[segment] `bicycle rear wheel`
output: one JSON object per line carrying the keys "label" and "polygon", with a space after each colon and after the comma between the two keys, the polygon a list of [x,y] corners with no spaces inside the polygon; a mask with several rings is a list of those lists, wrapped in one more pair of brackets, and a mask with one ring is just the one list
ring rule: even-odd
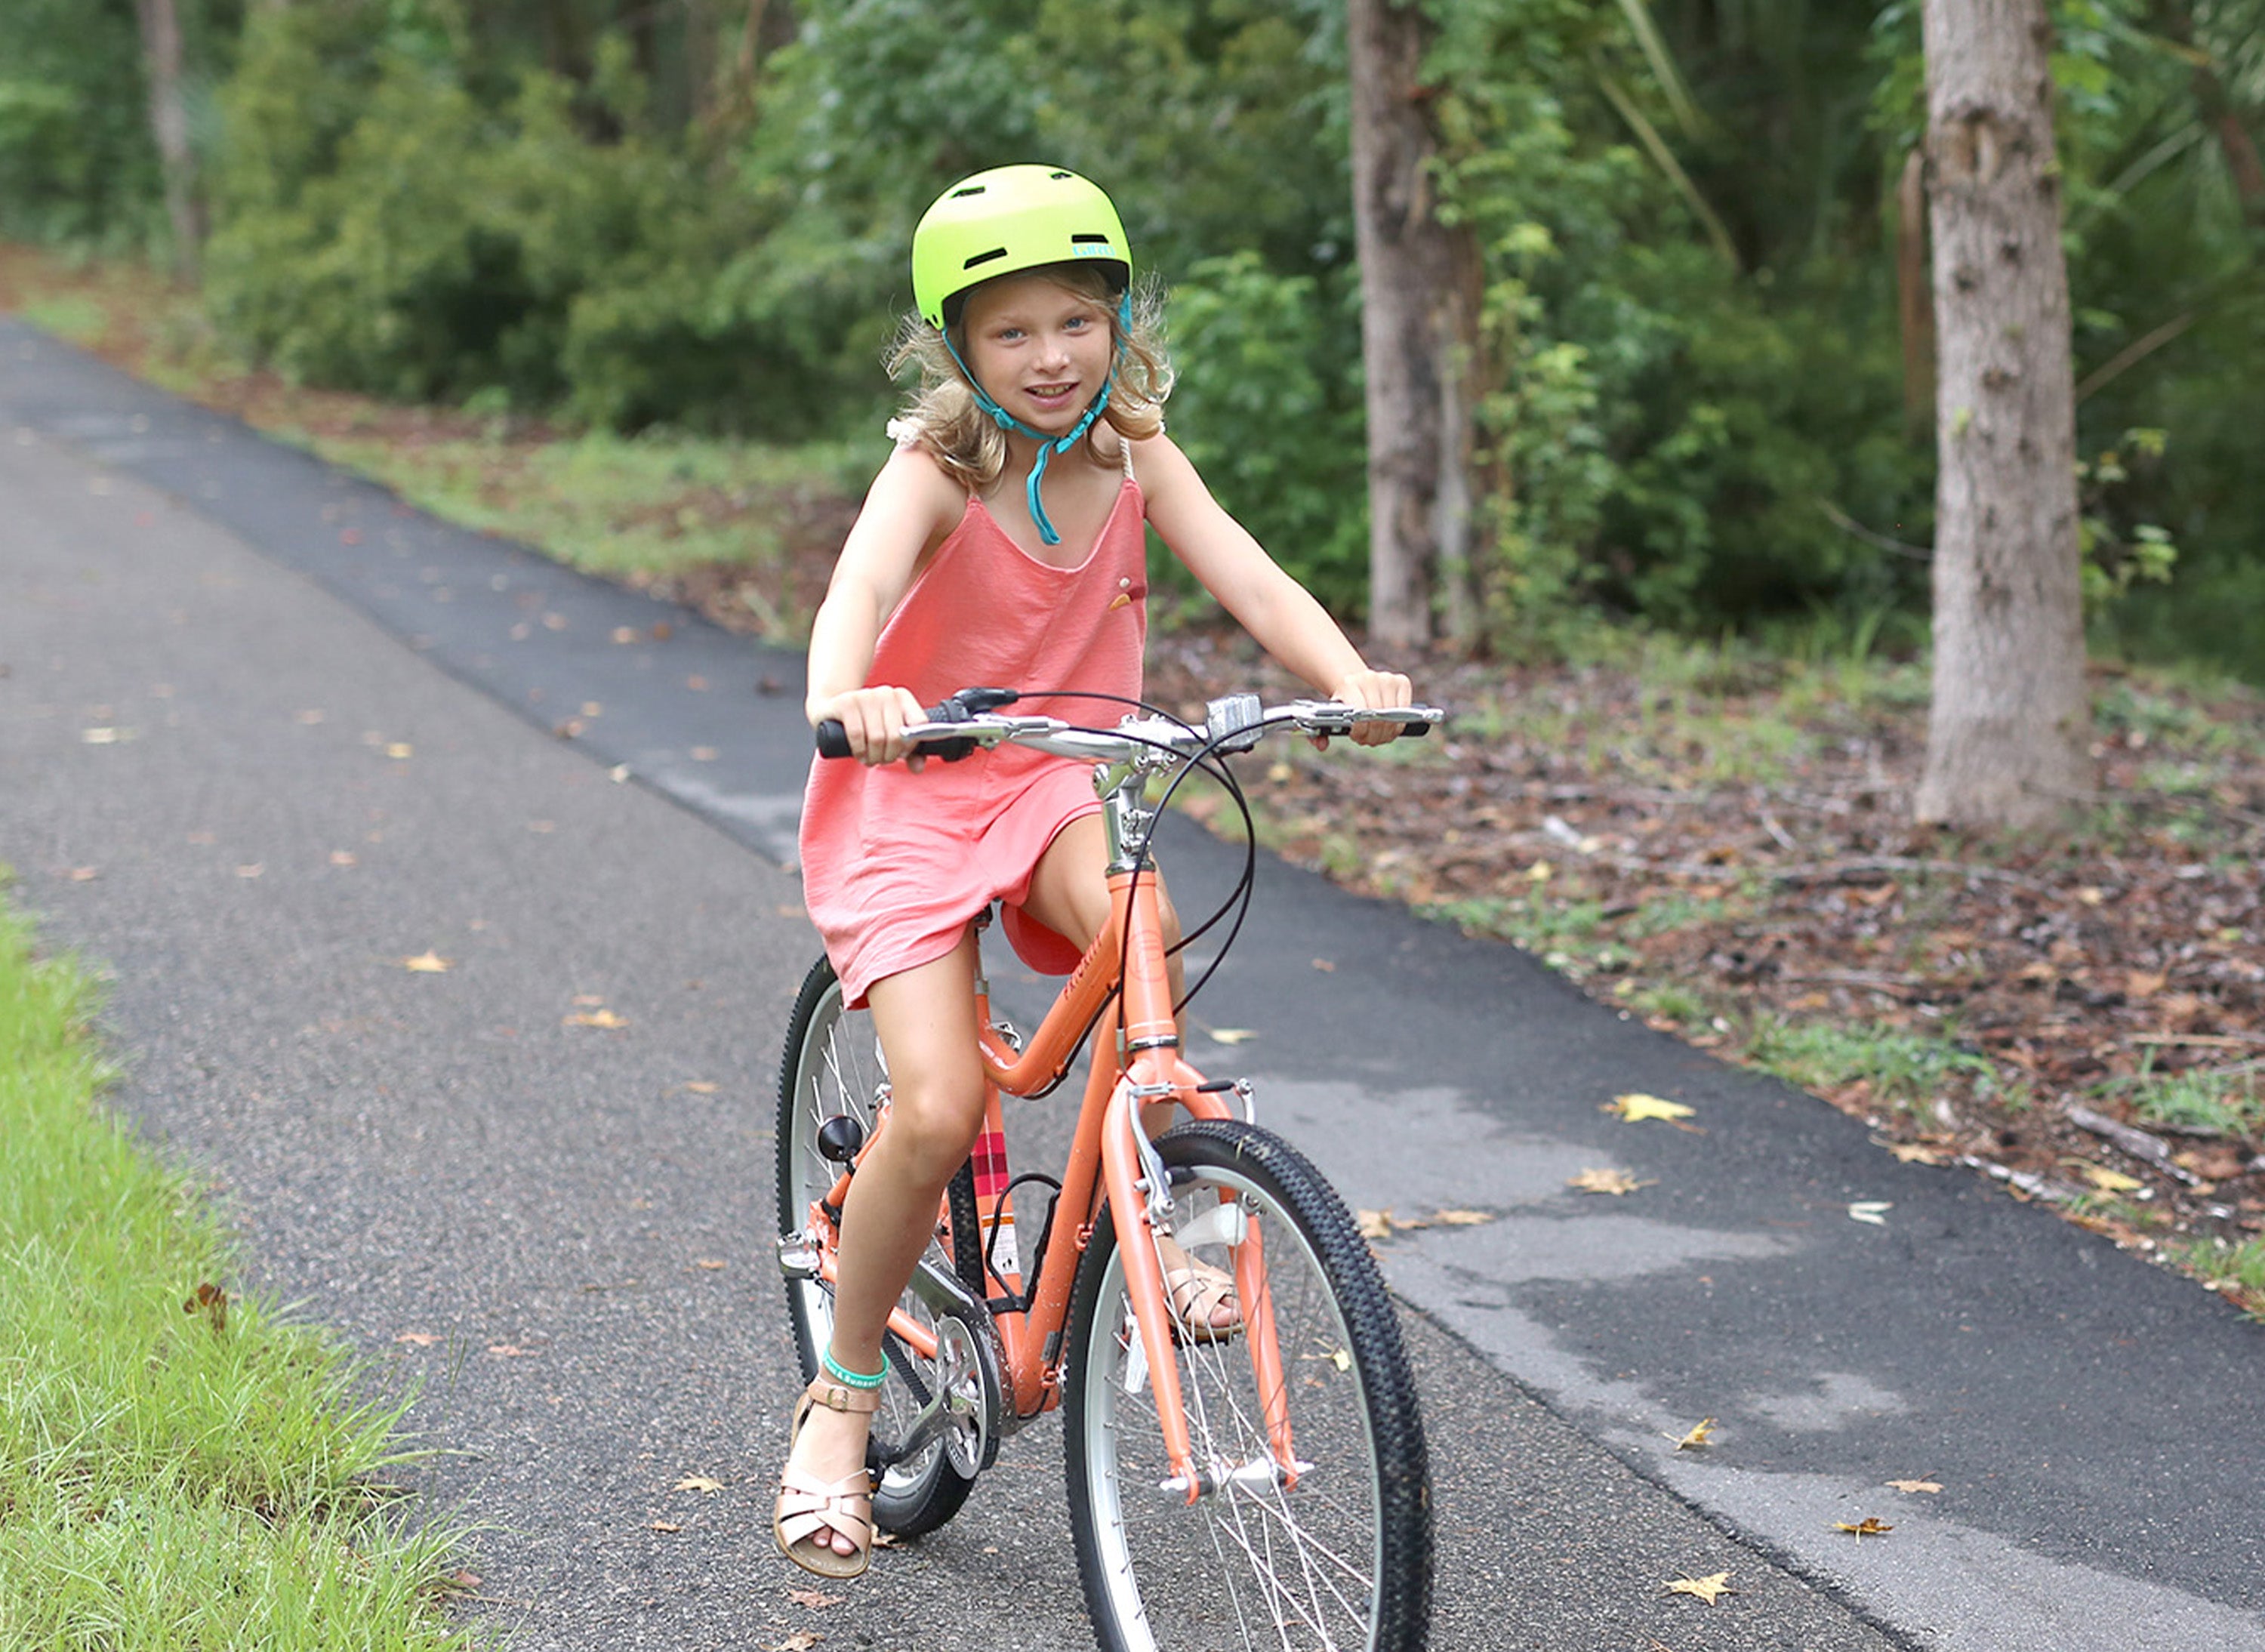
{"label": "bicycle rear wheel", "polygon": [[[794,1008],[782,1059],[776,1140],[779,1233],[799,1234],[808,1224],[812,1204],[832,1189],[840,1168],[819,1152],[819,1131],[830,1118],[854,1118],[870,1140],[887,1087],[886,1073],[869,1015],[843,1008],[841,991],[829,962],[821,957],[807,974]],[[954,1460],[958,1438],[933,1440],[915,1451],[904,1449],[905,1434],[938,1391],[962,1391],[980,1408],[982,1386],[970,1364],[975,1353],[946,1331],[936,1358],[923,1358],[893,1335],[884,1343],[888,1373],[867,1459],[875,1479],[874,1513],[881,1530],[912,1537],[944,1525],[965,1503],[980,1464]],[[947,1190],[948,1217],[941,1219],[928,1257],[979,1286],[982,1274],[971,1166],[963,1166]],[[822,1280],[788,1278],[785,1289],[803,1376],[812,1379],[833,1333],[833,1289]],[[908,1290],[899,1302],[906,1313],[932,1333],[939,1328],[934,1314]]]}
{"label": "bicycle rear wheel", "polygon": [[1335,1192],[1303,1157],[1268,1132],[1234,1121],[1199,1121],[1168,1132],[1156,1144],[1171,1176],[1175,1235],[1191,1255],[1232,1272],[1228,1241],[1244,1223],[1261,1241],[1298,1466],[1294,1484],[1285,1487],[1273,1458],[1248,1332],[1206,1343],[1178,1331],[1176,1364],[1198,1465],[1217,1485],[1192,1506],[1159,1488],[1171,1473],[1163,1453],[1153,1384],[1138,1337],[1111,1223],[1098,1222],[1074,1289],[1066,1382],[1066,1437],[1073,1532],[1088,1605],[1103,1652],[1211,1652],[1225,1648],[1288,1652],[1420,1652],[1429,1635],[1431,1539],[1426,1450],[1413,1385],[1393,1310],[1367,1250]]}

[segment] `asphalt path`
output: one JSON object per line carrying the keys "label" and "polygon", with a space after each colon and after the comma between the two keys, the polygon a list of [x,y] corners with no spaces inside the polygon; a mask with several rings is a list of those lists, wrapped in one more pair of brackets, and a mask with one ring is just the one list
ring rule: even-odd
{"label": "asphalt path", "polygon": [[[0,319],[0,851],[47,936],[106,970],[123,1108],[208,1179],[243,1225],[253,1279],[336,1328],[369,1358],[375,1392],[412,1393],[426,1506],[477,1525],[477,1612],[536,1648],[768,1647],[808,1631],[833,1644],[907,1648],[1088,1645],[1063,1524],[1056,1425],[1025,1430],[958,1521],[812,1607],[764,1529],[794,1372],[768,1248],[771,1084],[787,1004],[813,949],[790,861],[804,753],[799,660],[410,510],[388,494]],[[1589,1001],[1511,949],[1474,942],[1269,863],[1253,921],[1194,1014],[1198,1064],[1258,1080],[1260,1116],[1306,1147],[1355,1204],[1417,1220],[1452,1209],[1489,1219],[1405,1228],[1377,1246],[1413,1346],[1435,1458],[1442,1648],[2265,1648],[2260,1332],[2196,1288],[1961,1171],[1899,1164],[1823,1103],[1718,1063]],[[1226,890],[1234,855],[1187,828],[1165,845],[1182,908]],[[1628,1091],[1691,1105],[1690,1128],[1619,1123],[1599,1107]],[[1041,1102],[1009,1120],[1021,1164],[1037,1164],[1067,1103]],[[994,970],[1009,1011],[1034,1021],[1047,990],[1000,956]],[[1571,1192],[1569,1178],[1608,1165],[1650,1184],[1623,1199]],[[1737,1591],[1710,1608],[1664,1585],[1722,1570]],[[1701,1417],[1717,1420],[1710,1445],[1673,1447]]]}

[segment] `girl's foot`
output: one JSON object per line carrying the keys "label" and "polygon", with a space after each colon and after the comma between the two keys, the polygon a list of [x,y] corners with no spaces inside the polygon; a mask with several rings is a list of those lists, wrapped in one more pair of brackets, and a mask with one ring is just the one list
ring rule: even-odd
{"label": "girl's foot", "polygon": [[1158,1248],[1166,1296],[1174,1317],[1183,1334],[1197,1343],[1215,1343],[1228,1340],[1242,1328],[1242,1310],[1233,1276],[1218,1268],[1191,1257],[1175,1241],[1160,1240]]}
{"label": "girl's foot", "polygon": [[781,1553],[803,1568],[835,1580],[861,1575],[869,1565],[874,1531],[871,1512],[871,1481],[864,1464],[870,1415],[879,1408],[879,1390],[850,1387],[822,1375],[802,1394],[794,1414],[789,1461],[782,1474],[774,1516],[774,1536]]}

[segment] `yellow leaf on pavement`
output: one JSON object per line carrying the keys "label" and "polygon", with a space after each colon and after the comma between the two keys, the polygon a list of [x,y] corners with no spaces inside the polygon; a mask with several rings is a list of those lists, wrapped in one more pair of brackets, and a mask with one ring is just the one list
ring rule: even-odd
{"label": "yellow leaf on pavement", "polygon": [[1666,1585],[1667,1591],[1693,1596],[1712,1606],[1722,1594],[1737,1592],[1729,1586],[1730,1573],[1726,1571],[1711,1575],[1702,1579],[1684,1578],[1669,1582]]}
{"label": "yellow leaf on pavement", "polygon": [[1588,1168],[1569,1181],[1567,1185],[1576,1190],[1591,1193],[1621,1196],[1656,1183],[1655,1180],[1637,1181],[1627,1171],[1614,1168]]}
{"label": "yellow leaf on pavement", "polygon": [[404,968],[412,972],[438,973],[446,972],[453,966],[450,961],[428,950],[426,953],[400,960]]}
{"label": "yellow leaf on pavement", "polygon": [[1836,1529],[1859,1537],[1884,1534],[1893,1530],[1893,1526],[1873,1517],[1867,1517],[1856,1524],[1835,1523]]}
{"label": "yellow leaf on pavement", "polygon": [[1894,1480],[1885,1482],[1889,1487],[1908,1494],[1936,1494],[1941,1492],[1944,1487],[1930,1479]]}
{"label": "yellow leaf on pavement", "polygon": [[1702,1420],[1674,1442],[1677,1451],[1702,1448],[1711,1444],[1711,1436],[1716,1425],[1716,1419],[1710,1417]]}
{"label": "yellow leaf on pavement", "polygon": [[1613,1102],[1602,1105],[1600,1110],[1615,1113],[1627,1123],[1658,1120],[1672,1123],[1693,1117],[1696,1110],[1689,1106],[1641,1093],[1630,1093],[1616,1096]]}
{"label": "yellow leaf on pavement", "polygon": [[724,1489],[724,1482],[707,1476],[696,1474],[688,1474],[680,1479],[673,1488],[679,1491],[692,1490],[711,1495]]}
{"label": "yellow leaf on pavement", "polygon": [[1390,1238],[1395,1229],[1394,1218],[1389,1211],[1360,1210],[1356,1212],[1358,1231],[1364,1239],[1379,1240]]}
{"label": "yellow leaf on pavement", "polygon": [[1228,1046],[1238,1045],[1249,1040],[1256,1036],[1254,1030],[1236,1028],[1221,1028],[1209,1030],[1208,1036],[1213,1042]]}
{"label": "yellow leaf on pavement", "polygon": [[1432,1223],[1452,1226],[1481,1225],[1495,1219],[1494,1212],[1468,1209],[1449,1209],[1436,1211],[1431,1219]]}
{"label": "yellow leaf on pavement", "polygon": [[768,1644],[765,1652],[808,1652],[821,1642],[825,1637],[812,1631],[797,1631],[780,1641]]}
{"label": "yellow leaf on pavement", "polygon": [[824,1610],[844,1603],[848,1597],[844,1595],[828,1595],[813,1589],[791,1588],[787,1591],[790,1600],[812,1610]]}
{"label": "yellow leaf on pavement", "polygon": [[563,1024],[612,1030],[626,1027],[629,1023],[627,1019],[609,1009],[601,1008],[596,1010],[579,1012],[564,1018]]}

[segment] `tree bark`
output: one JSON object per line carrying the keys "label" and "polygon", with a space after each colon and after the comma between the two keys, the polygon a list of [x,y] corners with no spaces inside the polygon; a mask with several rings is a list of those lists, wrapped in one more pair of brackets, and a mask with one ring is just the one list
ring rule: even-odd
{"label": "tree bark", "polygon": [[1923,19],[1929,114],[1927,145],[1937,351],[1938,491],[1934,578],[1934,629],[1931,728],[1915,811],[1921,821],[1979,826],[2043,824],[2089,785],[2089,712],[2084,671],[2070,316],[2054,140],[2044,0],[1925,0]]}
{"label": "tree bark", "polygon": [[1424,106],[1421,65],[1431,32],[1416,0],[1347,0],[1354,212],[1362,287],[1370,507],[1370,633],[1387,649],[1417,648],[1438,636],[1466,649],[1476,641],[1479,621],[1471,564],[1471,499],[1468,482],[1481,266],[1469,232],[1441,224],[1434,214],[1429,164],[1438,148]]}
{"label": "tree bark", "polygon": [[183,84],[184,46],[175,0],[137,0],[137,18],[142,49],[149,120],[161,164],[164,197],[173,238],[176,273],[193,286],[198,278],[200,251],[206,229]]}

